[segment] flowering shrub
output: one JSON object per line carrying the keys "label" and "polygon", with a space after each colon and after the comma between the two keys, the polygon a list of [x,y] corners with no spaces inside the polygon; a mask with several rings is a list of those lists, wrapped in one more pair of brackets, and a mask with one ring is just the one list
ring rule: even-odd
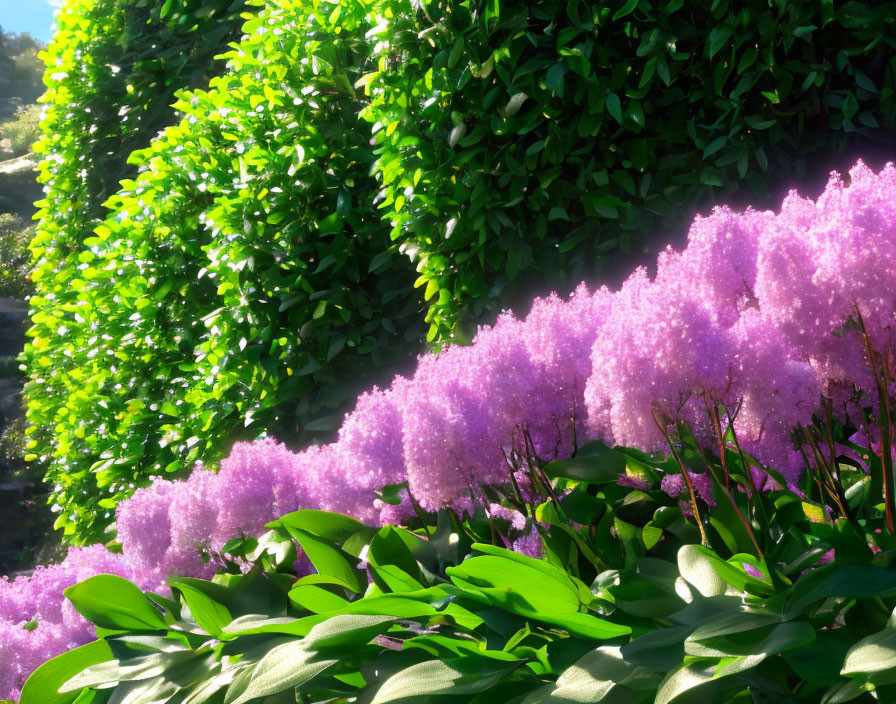
{"label": "flowering shrub", "polygon": [[[567,302],[554,297],[537,301],[524,322],[505,313],[493,329],[481,329],[470,347],[450,347],[440,354],[421,357],[416,374],[362,397],[355,411],[347,416],[337,442],[293,455],[267,439],[251,449],[260,457],[244,462],[249,449],[240,447],[217,475],[208,476],[206,501],[214,503],[216,492],[230,493],[237,464],[248,466],[267,497],[288,496],[295,506],[277,505],[279,512],[301,506],[335,509],[372,521],[378,489],[406,481],[411,495],[424,510],[434,510],[468,496],[471,486],[509,482],[508,458],[531,454],[544,461],[569,457],[577,444],[595,439],[652,453],[664,450],[685,423],[700,447],[718,448],[721,435],[730,434],[762,465],[778,469],[793,489],[807,468],[818,469],[803,431],[828,412],[837,423],[868,429],[872,442],[888,442],[889,430],[867,413],[888,412],[892,343],[896,273],[886,254],[896,241],[896,168],[890,165],[877,175],[860,163],[850,171],[850,186],[834,178],[816,203],[791,193],[779,214],[718,210],[694,223],[686,250],[662,254],[655,279],[639,268],[618,292],[577,290]],[[250,498],[243,516],[215,513],[218,528],[207,527],[202,534],[227,536],[276,516],[268,502],[261,516]],[[165,506],[169,492],[193,492],[193,481],[186,483],[157,482],[142,492]],[[142,512],[125,503],[119,510],[119,531],[142,522]]]}
{"label": "flowering shrub", "polygon": [[415,352],[429,322],[429,339],[440,344],[469,333],[458,321],[480,319],[528,286],[570,282],[663,225],[675,229],[696,207],[749,186],[757,195],[858,142],[891,145],[894,110],[889,3],[681,2],[552,0],[548,2],[363,0],[324,11],[318,0],[69,0],[60,12],[57,40],[48,52],[48,116],[44,124],[42,180],[48,190],[34,247],[36,266],[27,394],[35,455],[46,467],[69,542],[100,540],[119,502],[159,473],[182,479],[197,460],[215,464],[235,442],[264,429],[296,447],[335,431],[346,404],[383,369]]}
{"label": "flowering shrub", "polygon": [[[505,545],[538,552],[578,574],[570,549],[589,563],[591,580],[607,569],[630,569],[647,555],[669,558],[675,544],[699,542],[729,556],[748,579],[712,562],[722,558],[698,551],[724,579],[764,597],[783,591],[831,549],[867,555],[894,548],[891,429],[895,269],[888,254],[896,247],[896,167],[889,165],[876,175],[860,162],[851,171],[848,186],[835,176],[817,202],[791,193],[778,214],[720,208],[695,221],[683,252],[665,251],[653,279],[640,269],[615,293],[579,288],[567,302],[555,297],[537,301],[525,321],[506,313],[492,329],[481,329],[471,345],[420,358],[416,374],[361,397],[333,443],[294,453],[270,439],[237,446],[216,475],[198,468],[186,482],[158,481],[119,505],[116,519],[125,562],[139,583],[162,589],[165,576],[209,577],[215,568],[209,557],[232,555],[237,535],[254,536],[256,549],[246,552],[247,566],[265,552],[262,528],[282,513],[314,509],[346,513],[368,523],[423,523],[420,529],[436,541],[439,526],[427,526],[423,514],[449,507]],[[342,548],[322,548],[313,523],[287,530],[320,574],[360,593],[361,573]],[[13,595],[4,611],[14,623],[25,618]],[[696,586],[703,596],[726,594],[727,586]],[[356,559],[380,560],[371,542],[367,559],[353,540]],[[690,581],[701,568],[682,566],[680,549],[678,566]],[[13,594],[18,581],[2,586]]]}

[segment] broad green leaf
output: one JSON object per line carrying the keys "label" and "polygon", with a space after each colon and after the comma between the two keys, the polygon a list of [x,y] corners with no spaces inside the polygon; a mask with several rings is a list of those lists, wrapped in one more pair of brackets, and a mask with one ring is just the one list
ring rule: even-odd
{"label": "broad green leaf", "polygon": [[226,634],[239,636],[265,633],[303,636],[307,634],[313,626],[306,623],[301,619],[286,617],[271,618],[261,615],[245,615],[234,619],[223,631]]}
{"label": "broad green leaf", "polygon": [[[696,644],[708,642],[727,636],[758,630],[767,630],[782,623],[782,617],[779,613],[759,611],[740,610],[734,613],[724,614],[717,617],[710,622],[696,628],[686,641],[685,646],[687,653],[696,655],[701,654],[688,649]],[[720,655],[714,655],[714,657],[721,657],[725,655],[735,655],[743,653],[725,652]]]}
{"label": "broad green leaf", "polygon": [[662,677],[646,668],[633,665],[625,660],[618,647],[603,646],[594,650],[582,657],[560,675],[553,690],[547,689],[534,693],[523,700],[522,704],[559,704],[563,702],[603,702],[614,689],[628,692],[633,689],[655,691]]}
{"label": "broad green leaf", "polygon": [[158,630],[167,628],[160,612],[134,584],[120,577],[112,575],[99,575],[90,578],[65,590],[65,595],[79,613],[97,626],[112,630]]}
{"label": "broad green leaf", "polygon": [[891,626],[858,641],[847,653],[841,672],[845,676],[850,676],[896,670],[896,628]]}
{"label": "broad green leaf", "polygon": [[371,700],[370,704],[386,704],[390,702],[402,702],[409,698],[450,694],[454,696],[475,694],[490,689],[520,666],[522,662],[501,665],[478,657],[463,657],[441,661],[425,661],[409,667],[393,675],[382,684]]}
{"label": "broad green leaf", "polygon": [[871,685],[852,680],[833,685],[824,695],[821,700],[821,704],[841,704],[852,701],[865,694],[872,689]]}
{"label": "broad green leaf", "polygon": [[109,704],[163,704],[169,700],[183,688],[166,677],[157,677],[152,679],[146,680],[123,682],[116,686],[112,695],[109,700]]}
{"label": "broad green leaf", "polygon": [[783,658],[796,675],[810,683],[825,686],[831,686],[843,681],[840,671],[843,666],[847,651],[856,642],[855,631],[844,629],[835,629],[831,630],[818,630],[813,641],[803,646],[788,650],[782,653]]}
{"label": "broad green leaf", "polygon": [[196,684],[187,697],[184,699],[183,704],[207,704],[223,689],[228,686],[233,682],[236,672],[234,668],[229,668],[203,680]]}
{"label": "broad green leaf", "polygon": [[111,650],[107,642],[102,640],[92,642],[64,653],[46,662],[31,674],[23,686],[19,702],[23,704],[72,704],[78,697],[77,691],[59,693],[59,689],[68,681],[89,667],[113,659]]}
{"label": "broad green leaf", "polygon": [[[692,693],[701,700],[712,701],[711,695],[715,692],[726,688],[729,682],[728,678],[715,679],[715,673],[716,667],[713,661],[700,660],[690,664],[682,664],[669,672],[659,687],[654,704],[669,704],[684,696]],[[699,694],[693,691],[700,688]],[[694,701],[692,698],[686,701]]]}
{"label": "broad green leaf", "polygon": [[687,582],[691,584],[705,597],[710,597],[725,594],[729,585],[720,577],[714,567],[714,562],[718,559],[696,545],[685,545],[678,551],[678,564],[681,575]]}
{"label": "broad green leaf", "polygon": [[722,658],[724,665],[719,667],[716,676],[728,675],[754,668],[767,658],[812,642],[816,635],[811,625],[805,622],[789,622],[770,627],[735,632],[724,636],[708,637],[701,637],[698,630],[688,638],[685,644],[685,652],[691,656],[714,658]]}
{"label": "broad green leaf", "polygon": [[332,541],[341,544],[357,533],[370,536],[376,533],[377,529],[366,525],[352,517],[325,511],[309,509],[304,509],[286,515],[267,525],[271,527],[282,526],[288,528],[292,527]]}
{"label": "broad green leaf", "polygon": [[[371,539],[367,556],[369,564],[375,567],[380,567],[390,565],[398,568],[410,576],[417,582],[422,582],[423,578],[416,560],[409,545],[409,540],[411,546],[415,546],[417,539],[402,529],[391,526],[386,526],[378,531],[376,535]],[[417,588],[423,588],[421,583]]]}
{"label": "broad green leaf", "polygon": [[374,581],[386,591],[397,592],[415,591],[424,587],[422,584],[401,569],[393,565],[383,565],[381,566],[369,566],[369,570],[373,577]]}
{"label": "broad green leaf", "polygon": [[486,555],[468,559],[458,566],[445,570],[453,582],[462,588],[477,591],[486,596],[493,605],[524,617],[538,620],[567,629],[573,634],[581,637],[602,639],[625,635],[631,632],[630,628],[611,623],[579,611],[581,605],[576,587],[563,572],[551,566],[545,561],[536,561],[523,555],[508,556]]}
{"label": "broad green leaf", "polygon": [[606,483],[615,483],[618,479],[620,474],[624,474],[626,470],[626,460],[624,455],[599,442],[593,442],[582,447],[574,458],[567,460],[555,461],[546,465],[545,472],[551,477],[560,477],[597,484]]}
{"label": "broad green leaf", "polygon": [[882,598],[896,594],[896,570],[867,565],[842,565],[834,563],[815,569],[798,581],[786,603],[787,613],[797,614],[813,604],[828,598],[863,598],[878,597]]}
{"label": "broad green leaf", "polygon": [[394,624],[398,617],[390,615],[342,614],[333,616],[313,627],[303,641],[308,649],[316,651],[345,649],[349,652],[353,649],[367,644],[375,637],[385,632]]}
{"label": "broad green leaf", "polygon": [[330,541],[287,524],[287,529],[300,545],[309,559],[320,574],[330,577],[336,580],[346,588],[357,593],[362,592],[362,585],[365,581],[363,573],[357,566],[358,560],[336,546]]}
{"label": "broad green leaf", "polygon": [[308,682],[337,663],[339,659],[327,659],[314,651],[308,650],[303,639],[282,644],[273,648],[261,659],[252,672],[251,679],[248,685],[238,698],[234,699],[231,704],[240,704],[288,690]]}
{"label": "broad green leaf", "polygon": [[634,666],[640,666],[656,672],[668,672],[681,663],[684,657],[684,642],[693,630],[693,626],[674,626],[649,631],[621,647],[621,654],[625,661]]}
{"label": "broad green leaf", "polygon": [[310,584],[297,586],[289,592],[289,598],[300,607],[314,613],[325,613],[343,608],[349,603],[346,599],[322,587]]}
{"label": "broad green leaf", "polygon": [[[723,560],[708,548],[697,545],[686,545],[678,551],[678,564],[682,576],[699,590],[703,596],[710,597],[725,593],[729,585],[738,592],[747,591],[751,593],[767,596],[774,590],[769,583],[746,573],[743,567],[737,562],[742,558],[751,556],[735,556],[729,561]],[[706,568],[710,569],[717,579],[714,579],[706,572]]]}
{"label": "broad green leaf", "polygon": [[460,587],[477,590],[488,596],[492,603],[512,610],[519,609],[547,614],[563,614],[579,611],[580,603],[574,586],[559,569],[554,576],[543,569],[519,563],[502,556],[485,555],[468,559],[459,565],[445,570],[452,581]]}
{"label": "broad green leaf", "polygon": [[123,661],[111,660],[90,666],[67,681],[59,688],[59,692],[73,692],[84,688],[120,682],[145,680],[155,678],[166,673],[166,671],[195,657],[194,651],[180,651],[168,653],[156,653]]}
{"label": "broad green leaf", "polygon": [[356,616],[360,617],[381,618],[427,619],[437,614],[437,608],[421,600],[410,599],[401,594],[386,594],[378,596],[369,596],[350,603],[337,610],[305,617],[300,620],[296,627],[310,629],[327,623],[337,617]]}
{"label": "broad green leaf", "polygon": [[213,637],[221,637],[224,628],[234,619],[227,608],[210,597],[202,591],[186,583],[173,579],[168,582],[171,587],[181,592],[183,598],[197,624]]}

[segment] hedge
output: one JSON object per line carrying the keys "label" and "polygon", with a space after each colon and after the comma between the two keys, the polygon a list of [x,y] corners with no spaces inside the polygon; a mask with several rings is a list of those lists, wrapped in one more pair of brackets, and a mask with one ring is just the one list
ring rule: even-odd
{"label": "hedge", "polygon": [[[42,123],[43,137],[35,149],[43,157],[39,175],[46,197],[38,203],[40,223],[31,247],[37,293],[31,300],[33,325],[24,356],[31,380],[25,393],[28,402],[32,454],[47,462],[55,452],[77,458],[83,451],[54,430],[61,423],[80,424],[66,406],[73,390],[76,396],[89,369],[71,355],[69,328],[76,326],[87,253],[83,243],[107,212],[101,204],[119,188],[119,180],[137,172],[126,160],[129,152],[147,145],[159,130],[176,120],[170,104],[177,89],[206,83],[217,70],[213,59],[224,43],[237,37],[244,0],[168,0],[162,4],[151,0],[68,0],[56,14],[56,33],[49,47],[41,56],[48,68],[45,74],[47,113]],[[90,399],[88,418],[94,418],[97,399]],[[58,475],[51,472],[49,479],[55,483]]]}
{"label": "hedge", "polygon": [[292,0],[275,0],[245,26],[246,39],[226,55],[229,71],[205,89],[182,94],[175,107],[185,118],[129,159],[141,172],[107,202],[113,214],[95,229],[73,266],[77,310],[46,309],[34,319],[38,326],[65,325],[65,352],[73,364],[63,407],[31,390],[31,416],[44,422],[55,411],[49,478],[59,486],[55,500],[64,508],[59,524],[79,542],[94,538],[111,518],[111,507],[155,474],[188,474],[197,461],[215,461],[233,440],[275,430],[288,437],[338,426],[338,409],[377,370],[411,349],[422,334],[421,304],[409,262],[388,256],[389,232],[370,206],[377,185],[369,175],[372,159],[352,84],[362,75],[366,5],[359,2],[338,12],[297,15]]}

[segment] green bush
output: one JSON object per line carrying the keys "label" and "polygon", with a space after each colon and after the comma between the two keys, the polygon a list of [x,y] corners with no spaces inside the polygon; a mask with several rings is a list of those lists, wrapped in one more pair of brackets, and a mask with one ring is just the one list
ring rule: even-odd
{"label": "green bush", "polygon": [[429,304],[430,340],[446,339],[469,304],[476,319],[488,306],[500,309],[510,294],[535,280],[578,281],[613,253],[640,245],[648,232],[681,230],[695,211],[747,184],[762,197],[768,182],[787,185],[802,174],[812,153],[829,157],[858,140],[893,147],[896,36],[892,28],[896,3],[795,3],[776,0],[701,3],[642,0],[521,2],[513,0],[461,3],[440,0],[412,6],[405,0],[385,1],[375,33],[377,65],[362,81],[371,99],[365,115],[373,125],[385,220],[393,224],[392,237],[414,255]]}
{"label": "green bush", "polygon": [[[66,374],[48,382],[66,387],[64,398],[46,398],[38,381],[29,390],[29,417],[36,424],[52,428],[52,440],[38,451],[50,457],[49,481],[60,486],[55,497],[63,509],[60,524],[86,542],[109,522],[115,503],[156,474],[189,472],[196,461],[215,461],[232,441],[267,430],[288,437],[338,426],[336,411],[370,381],[370,373],[413,349],[408,343],[422,337],[421,305],[409,262],[390,256],[388,228],[371,205],[377,184],[369,175],[372,157],[352,85],[363,73],[367,5],[357,2],[338,12],[307,14],[307,4],[276,0],[245,25],[246,39],[226,56],[230,70],[206,90],[182,94],[175,108],[186,117],[130,160],[141,172],[107,203],[113,211],[59,278],[40,265],[35,275],[43,296],[67,279],[78,305],[68,308],[46,298],[34,316],[32,353],[46,349],[66,355]],[[57,370],[53,357],[34,356],[34,376]],[[64,344],[49,343],[64,325]]]}
{"label": "green bush", "polygon": [[19,217],[4,213],[0,217],[0,298],[5,297],[20,299],[24,299],[32,293],[32,287],[29,274],[30,264],[30,255],[28,249],[29,242],[34,233],[35,227],[29,226]]}
{"label": "green bush", "polygon": [[[228,42],[238,37],[244,0],[68,0],[56,14],[57,34],[47,51],[41,55],[48,68],[45,76],[47,113],[42,125],[43,137],[35,149],[43,158],[39,178],[47,196],[40,203],[40,223],[32,245],[37,293],[32,299],[32,341],[26,346],[25,358],[31,380],[26,388],[33,447],[40,455],[69,452],[78,466],[81,447],[73,447],[64,435],[54,437],[54,426],[66,420],[76,426],[79,420],[69,417],[66,405],[71,389],[77,390],[90,369],[71,357],[66,325],[77,325],[82,258],[91,256],[83,243],[108,213],[102,203],[120,188],[119,181],[137,172],[126,158],[134,149],[145,148],[159,131],[178,120],[171,106],[179,89],[205,85],[224,64],[213,59]],[[71,481],[78,483],[80,469],[73,471]],[[87,417],[96,417],[96,405]]]}

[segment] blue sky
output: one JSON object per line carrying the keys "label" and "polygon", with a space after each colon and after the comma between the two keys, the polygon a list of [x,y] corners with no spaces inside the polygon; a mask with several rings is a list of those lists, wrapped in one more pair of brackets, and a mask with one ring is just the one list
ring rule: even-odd
{"label": "blue sky", "polygon": [[36,38],[44,42],[51,40],[52,32],[54,5],[58,5],[58,0],[0,0],[0,25],[5,31],[15,33],[27,32]]}

